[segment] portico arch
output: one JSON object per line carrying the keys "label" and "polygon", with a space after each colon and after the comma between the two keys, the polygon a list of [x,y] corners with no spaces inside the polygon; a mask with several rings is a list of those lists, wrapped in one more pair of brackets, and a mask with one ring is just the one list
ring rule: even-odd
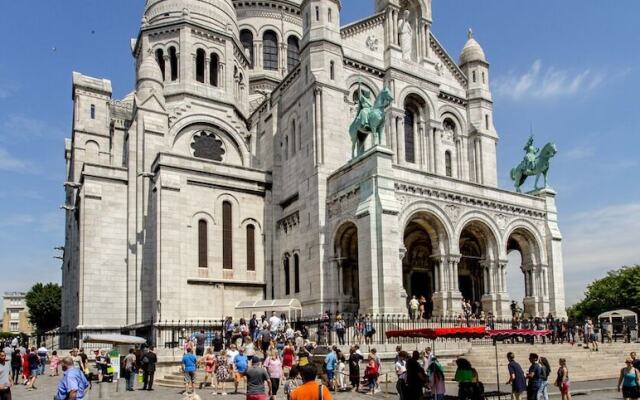
{"label": "portico arch", "polygon": [[471,219],[462,225],[458,241],[458,247],[460,254],[460,260],[457,268],[459,288],[464,300],[469,300],[477,309],[482,303],[482,309],[493,310],[491,294],[500,292],[500,282],[497,271],[497,263],[499,255],[497,237],[493,232],[489,225],[480,219]]}
{"label": "portico arch", "polygon": [[[533,316],[544,316],[546,311],[545,298],[548,303],[548,274],[547,267],[543,260],[542,248],[534,232],[528,228],[520,225],[512,229],[507,236],[506,249],[508,256],[509,263],[507,267],[510,272],[521,274],[524,284],[524,296],[521,300],[526,314]],[[514,292],[522,294],[522,291],[514,290]],[[514,283],[513,278],[509,282]]]}
{"label": "portico arch", "polygon": [[349,221],[342,224],[338,229],[334,237],[334,257],[338,270],[338,282],[337,293],[340,305],[339,306],[343,313],[357,314],[360,306],[359,293],[359,275],[358,252],[358,232],[357,227],[353,222]]}
{"label": "portico arch", "polygon": [[429,317],[434,309],[432,300],[434,293],[442,291],[444,284],[444,278],[440,260],[445,253],[449,240],[444,223],[434,214],[425,210],[421,210],[412,214],[405,224],[403,238],[403,254],[402,265],[403,287],[410,300],[414,295],[418,300],[423,296],[427,303],[424,317]]}

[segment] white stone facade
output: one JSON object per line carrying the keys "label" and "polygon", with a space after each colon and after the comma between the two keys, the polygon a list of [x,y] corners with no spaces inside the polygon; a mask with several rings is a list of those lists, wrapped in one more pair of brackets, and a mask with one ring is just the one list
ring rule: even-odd
{"label": "white stone facade", "polygon": [[[561,242],[552,190],[525,196],[497,188],[496,134],[489,82],[489,65],[480,46],[471,35],[457,64],[431,33],[431,0],[376,0],[376,14],[347,26],[339,26],[341,5],[338,0],[264,0],[147,0],[139,36],[130,43],[138,76],[135,90],[122,100],[113,100],[111,82],[73,73],[74,118],[72,138],[65,142],[67,218],[63,276],[64,294],[63,328],[69,330],[113,329],[168,320],[218,319],[233,314],[236,303],[242,300],[295,297],[301,300],[306,316],[339,309],[348,313],[402,313],[411,294],[431,296],[435,315],[458,314],[462,296],[482,303],[484,309],[502,317],[509,314],[505,279],[520,279],[527,288],[526,309],[531,314],[565,315]],[[348,128],[355,115],[354,93],[362,86],[376,96],[385,85],[396,99],[388,110],[383,146],[371,147],[352,161]],[[521,251],[523,277],[506,277],[505,269],[508,251]]]}

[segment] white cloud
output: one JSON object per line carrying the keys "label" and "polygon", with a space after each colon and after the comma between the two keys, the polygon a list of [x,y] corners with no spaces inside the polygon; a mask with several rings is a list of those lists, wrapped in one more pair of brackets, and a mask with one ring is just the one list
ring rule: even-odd
{"label": "white cloud", "polygon": [[595,148],[591,146],[586,147],[584,146],[579,146],[569,150],[566,155],[569,159],[576,160],[588,158],[592,157],[595,153]]}
{"label": "white cloud", "polygon": [[17,172],[25,172],[31,168],[30,163],[24,160],[19,159],[13,156],[4,148],[0,147],[0,170],[10,171]]}
{"label": "white cloud", "polygon": [[530,69],[522,75],[512,73],[506,76],[496,78],[493,85],[495,93],[500,96],[509,97],[518,100],[527,98],[536,99],[546,99],[560,97],[568,97],[591,91],[600,86],[605,81],[605,74],[587,69],[580,71],[574,71],[559,69],[552,67],[544,68],[540,59],[534,61]]}
{"label": "white cloud", "polygon": [[637,247],[640,240],[640,202],[611,206],[573,215],[560,221],[564,237],[564,256],[567,304],[575,303],[583,296],[586,286],[594,280],[605,276],[608,270],[616,269],[622,266],[640,263],[640,252]]}
{"label": "white cloud", "polygon": [[23,115],[10,115],[2,125],[2,133],[7,136],[14,137],[20,137],[24,138],[27,137],[40,136],[52,130],[51,129],[50,125],[40,120],[27,117]]}

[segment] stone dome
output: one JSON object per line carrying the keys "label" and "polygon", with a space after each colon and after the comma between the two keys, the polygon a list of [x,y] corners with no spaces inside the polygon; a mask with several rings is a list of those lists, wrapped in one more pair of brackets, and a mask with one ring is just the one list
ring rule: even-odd
{"label": "stone dome", "polygon": [[460,57],[460,66],[471,62],[478,61],[486,63],[487,62],[485,54],[482,48],[478,42],[474,39],[473,34],[469,29],[468,40],[462,50]]}
{"label": "stone dome", "polygon": [[142,22],[143,26],[154,25],[173,22],[183,20],[188,20],[214,30],[223,32],[230,31],[237,36],[239,31],[237,21],[235,9],[231,0],[146,0],[144,15]]}
{"label": "stone dome", "polygon": [[145,55],[143,60],[138,69],[137,76],[137,80],[138,86],[140,89],[143,85],[151,87],[159,85],[160,89],[164,86],[162,72],[155,58],[152,54],[149,53]]}

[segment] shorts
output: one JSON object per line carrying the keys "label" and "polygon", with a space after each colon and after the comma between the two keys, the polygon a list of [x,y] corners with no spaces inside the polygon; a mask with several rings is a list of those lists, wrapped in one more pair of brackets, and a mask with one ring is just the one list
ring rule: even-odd
{"label": "shorts", "polygon": [[527,396],[523,396],[523,394],[526,392],[512,392],[511,395],[511,400],[522,400]]}
{"label": "shorts", "polygon": [[197,347],[196,350],[196,356],[203,356],[204,354],[204,348]]}
{"label": "shorts", "polygon": [[335,371],[333,370],[327,370],[326,372],[328,381],[332,381],[333,380],[335,375]]}
{"label": "shorts", "polygon": [[568,394],[570,390],[570,383],[568,382],[563,382],[560,386],[560,393],[563,394]]}
{"label": "shorts", "polygon": [[39,369],[31,369],[30,372],[30,376],[33,376],[34,377],[39,375]]}
{"label": "shorts", "polygon": [[268,400],[268,396],[265,394],[247,394],[246,396],[246,400]]}
{"label": "shorts", "polygon": [[246,375],[243,373],[235,372],[234,374],[234,378],[235,382],[239,383],[244,379]]}
{"label": "shorts", "polygon": [[185,384],[191,384],[195,383],[196,378],[195,373],[196,372],[185,372],[184,374],[184,378]]}

